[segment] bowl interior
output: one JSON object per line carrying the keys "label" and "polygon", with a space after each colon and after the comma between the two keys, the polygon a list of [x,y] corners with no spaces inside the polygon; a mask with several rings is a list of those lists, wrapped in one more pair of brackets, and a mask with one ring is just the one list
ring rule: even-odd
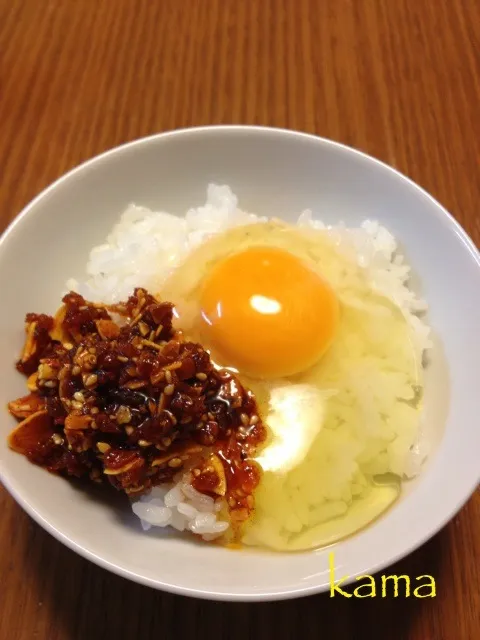
{"label": "bowl interior", "polygon": [[25,509],[59,539],[89,558],[121,574],[152,586],[204,597],[254,599],[278,598],[315,592],[329,587],[329,551],[334,551],[337,574],[354,576],[378,570],[412,550],[438,530],[466,500],[479,481],[477,454],[480,442],[474,419],[480,412],[480,395],[475,388],[480,345],[475,335],[480,324],[480,276],[478,252],[462,230],[431,197],[392,169],[351,149],[306,135],[277,130],[234,127],[219,127],[175,132],[141,140],[98,157],[60,180],[32,203],[3,237],[0,247],[0,293],[6,312],[0,318],[0,349],[3,382],[0,391],[2,405],[25,392],[24,379],[13,370],[23,339],[23,318],[26,311],[51,312],[57,308],[67,277],[82,277],[90,248],[100,243],[129,202],[183,215],[187,208],[203,203],[208,182],[227,183],[238,194],[241,208],[291,221],[306,207],[325,222],[359,225],[364,218],[375,218],[394,232],[415,271],[414,283],[430,305],[429,319],[437,337],[427,374],[425,427],[433,439],[432,455],[420,479],[406,486],[402,500],[384,517],[363,532],[328,549],[290,555],[248,550],[236,552],[157,532],[144,534],[119,496],[103,492],[88,492],[44,472],[7,448],[5,438],[14,424],[5,411],[1,421],[0,471],[3,482]]}

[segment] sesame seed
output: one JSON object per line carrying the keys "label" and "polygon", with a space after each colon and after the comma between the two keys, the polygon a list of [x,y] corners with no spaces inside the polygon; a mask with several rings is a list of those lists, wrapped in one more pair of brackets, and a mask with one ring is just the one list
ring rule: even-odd
{"label": "sesame seed", "polygon": [[141,335],[145,337],[147,335],[150,333],[150,330],[147,324],[143,322],[139,322],[139,328]]}
{"label": "sesame seed", "polygon": [[75,365],[72,369],[72,375],[79,375],[81,371],[81,368],[77,365]]}
{"label": "sesame seed", "polygon": [[86,377],[84,383],[86,387],[89,387],[93,386],[97,383],[98,379],[97,375],[95,374],[91,374],[87,376]]}
{"label": "sesame seed", "polygon": [[164,380],[165,376],[164,372],[162,370],[155,375],[151,377],[151,381],[152,385],[155,385],[160,382]]}
{"label": "sesame seed", "polygon": [[196,468],[192,472],[195,477],[199,477],[201,473],[200,469]]}
{"label": "sesame seed", "polygon": [[127,406],[121,405],[118,409],[116,413],[116,420],[118,424],[128,424],[131,420],[131,412],[129,408]]}
{"label": "sesame seed", "polygon": [[165,394],[163,393],[161,393],[159,397],[158,403],[157,406],[157,413],[160,413],[163,409],[165,402]]}
{"label": "sesame seed", "polygon": [[44,382],[44,386],[48,388],[54,388],[57,386],[57,382],[53,380],[46,380],[48,381]]}
{"label": "sesame seed", "polygon": [[166,449],[167,448],[172,444],[172,439],[167,437],[162,439],[162,443]]}
{"label": "sesame seed", "polygon": [[173,395],[175,388],[173,384],[168,384],[164,389],[164,394],[168,396],[171,395]]}
{"label": "sesame seed", "polygon": [[248,495],[246,499],[247,504],[250,509],[254,507],[254,499],[252,495]]}
{"label": "sesame seed", "polygon": [[74,393],[73,398],[78,401],[80,402],[84,402],[85,399],[83,393],[80,391],[78,391]]}
{"label": "sesame seed", "polygon": [[147,381],[137,380],[133,380],[128,382],[123,385],[127,388],[132,389],[138,389],[147,386]]}
{"label": "sesame seed", "polygon": [[236,500],[232,497],[231,496],[228,500],[228,502],[229,506],[233,508],[236,504]]}
{"label": "sesame seed", "polygon": [[166,366],[165,369],[168,370],[174,370],[178,369],[182,367],[182,363],[178,361],[176,361],[171,364]]}
{"label": "sesame seed", "polygon": [[249,419],[247,415],[248,414],[242,413],[240,415],[240,419],[243,424],[243,425],[247,426],[249,423]]}
{"label": "sesame seed", "polygon": [[177,468],[182,465],[182,461],[180,458],[176,457],[177,458],[173,458],[168,462],[168,466],[172,468]]}
{"label": "sesame seed", "polygon": [[252,426],[258,423],[259,421],[259,417],[256,415],[252,415],[250,419],[249,424]]}
{"label": "sesame seed", "polygon": [[[160,351],[161,349],[162,351],[162,346],[157,344],[154,342],[149,340],[143,339],[142,344],[146,346],[148,346]],[[142,348],[142,345],[139,345],[139,348]]]}
{"label": "sesame seed", "polygon": [[139,313],[133,320],[130,324],[130,327],[132,327],[136,324],[141,320],[143,314],[141,313]]}
{"label": "sesame seed", "polygon": [[54,443],[54,444],[59,445],[63,444],[64,440],[63,439],[60,435],[55,433],[55,434],[52,435],[52,439]]}
{"label": "sesame seed", "polygon": [[128,358],[124,356],[118,355],[117,358],[117,360],[123,363],[124,363],[128,362]]}
{"label": "sesame seed", "polygon": [[169,385],[172,381],[172,375],[170,370],[167,370],[165,373],[165,378],[168,384],[169,382]]}
{"label": "sesame seed", "polygon": [[201,381],[205,381],[207,379],[207,375],[205,373],[201,372],[196,374],[196,378]]}
{"label": "sesame seed", "polygon": [[133,434],[134,430],[134,428],[130,425],[125,427],[125,432],[129,435]]}
{"label": "sesame seed", "polygon": [[81,402],[77,401],[72,401],[71,406],[75,409],[79,410],[82,409],[83,405]]}
{"label": "sesame seed", "polygon": [[96,407],[92,407],[90,411],[90,413],[94,415],[99,413],[99,409]]}
{"label": "sesame seed", "polygon": [[139,446],[143,447],[147,447],[151,445],[151,443],[145,440],[142,439],[138,441]]}
{"label": "sesame seed", "polygon": [[70,350],[74,348],[74,345],[70,343],[67,342],[63,344],[63,346],[66,350]]}
{"label": "sesame seed", "polygon": [[42,363],[38,366],[38,376],[40,379],[47,378],[48,376],[48,366]]}
{"label": "sesame seed", "polygon": [[107,452],[111,449],[111,447],[108,443],[102,442],[98,442],[97,445],[98,450],[103,454]]}

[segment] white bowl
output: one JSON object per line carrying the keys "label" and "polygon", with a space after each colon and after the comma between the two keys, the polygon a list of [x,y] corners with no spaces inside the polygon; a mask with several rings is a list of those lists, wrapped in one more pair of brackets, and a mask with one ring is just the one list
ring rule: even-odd
{"label": "white bowl", "polygon": [[238,600],[271,600],[312,594],[329,588],[329,551],[335,552],[336,577],[375,573],[413,550],[437,532],[459,510],[478,485],[480,477],[478,454],[480,449],[478,367],[480,360],[480,255],[463,230],[437,202],[408,179],[378,161],[342,145],[308,135],[282,130],[236,126],[201,128],[171,132],[136,141],[103,154],[70,172],[37,197],[10,226],[0,242],[0,294],[3,312],[0,321],[0,350],[2,365],[1,405],[24,393],[25,381],[13,368],[23,341],[23,318],[26,311],[55,311],[67,276],[81,276],[91,247],[101,242],[118,216],[130,202],[183,214],[186,209],[203,201],[207,182],[228,183],[239,196],[242,209],[289,219],[308,207],[324,220],[356,225],[366,218],[376,218],[397,236],[418,276],[418,285],[430,305],[430,321],[439,339],[429,365],[427,378],[426,421],[436,444],[421,478],[405,488],[403,498],[388,514],[360,533],[328,549],[292,554],[270,553],[246,549],[236,552],[183,538],[142,532],[135,518],[113,490],[111,503],[44,471],[8,449],[5,438],[14,424],[5,411],[0,442],[0,470],[3,483],[23,508],[50,533],[81,555],[116,573],[152,587],[197,597]]}

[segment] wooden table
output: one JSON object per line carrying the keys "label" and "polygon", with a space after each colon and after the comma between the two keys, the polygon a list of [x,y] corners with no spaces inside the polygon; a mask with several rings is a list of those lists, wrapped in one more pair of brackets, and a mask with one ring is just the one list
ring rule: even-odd
{"label": "wooden table", "polygon": [[[103,150],[138,137],[173,128],[216,123],[252,123],[302,129],[358,147],[401,170],[439,199],[480,243],[480,1],[474,0],[159,0],[0,0],[0,221],[2,229],[35,194],[68,169]],[[252,605],[211,603],[171,596],[127,582],[74,555],[33,523],[0,487],[0,640],[45,640],[105,638],[248,638],[363,638],[437,640],[474,640],[480,637],[480,497],[478,492],[461,512],[438,536],[396,566],[396,573],[434,575],[439,589],[436,599],[332,600],[326,595],[282,603]]]}

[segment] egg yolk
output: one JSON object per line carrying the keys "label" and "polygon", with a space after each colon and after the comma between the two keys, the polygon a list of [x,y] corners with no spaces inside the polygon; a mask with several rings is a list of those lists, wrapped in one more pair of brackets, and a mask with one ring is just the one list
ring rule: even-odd
{"label": "egg yolk", "polygon": [[235,367],[238,371],[257,377],[282,377],[296,374],[312,366],[326,351],[333,339],[339,316],[339,303],[331,287],[322,277],[286,250],[267,247],[254,247],[228,257],[215,266],[203,282],[200,295],[202,335],[213,356],[219,358],[221,365]]}

